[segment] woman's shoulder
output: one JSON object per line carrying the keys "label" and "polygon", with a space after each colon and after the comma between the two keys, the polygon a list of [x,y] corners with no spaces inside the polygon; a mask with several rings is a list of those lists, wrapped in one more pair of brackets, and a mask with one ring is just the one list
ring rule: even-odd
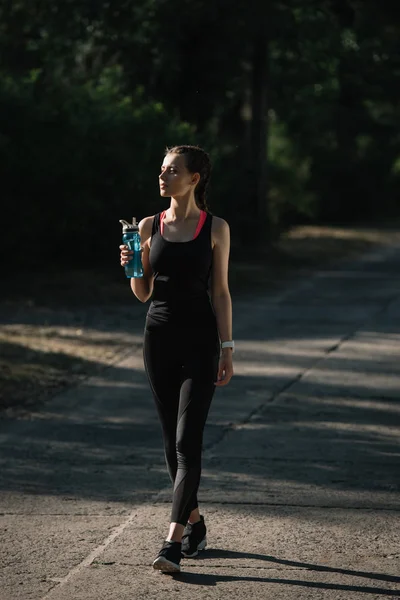
{"label": "woman's shoulder", "polygon": [[228,224],[226,220],[220,217],[213,215],[212,218],[212,228],[211,230],[214,241],[218,243],[219,242],[228,241],[230,234],[230,229]]}
{"label": "woman's shoulder", "polygon": [[222,218],[215,215],[212,215],[212,228],[213,232],[217,233],[219,232],[223,233],[224,232],[229,231],[229,226],[226,220]]}
{"label": "woman's shoulder", "polygon": [[139,233],[142,239],[147,239],[151,237],[153,226],[154,220],[156,216],[157,215],[152,215],[150,216],[144,217],[139,223]]}

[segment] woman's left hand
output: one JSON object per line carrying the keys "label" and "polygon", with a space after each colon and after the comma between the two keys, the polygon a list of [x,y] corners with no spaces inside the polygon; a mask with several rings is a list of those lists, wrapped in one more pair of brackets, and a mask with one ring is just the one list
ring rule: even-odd
{"label": "woman's left hand", "polygon": [[227,385],[231,379],[233,375],[232,351],[230,348],[223,351],[220,357],[219,362],[217,381],[214,385],[221,387]]}

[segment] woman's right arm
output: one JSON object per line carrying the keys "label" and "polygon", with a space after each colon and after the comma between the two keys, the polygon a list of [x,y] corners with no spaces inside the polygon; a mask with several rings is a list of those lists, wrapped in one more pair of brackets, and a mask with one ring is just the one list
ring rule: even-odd
{"label": "woman's right arm", "polygon": [[[153,273],[150,265],[149,258],[150,245],[152,228],[154,216],[150,216],[143,219],[139,224],[139,234],[141,238],[142,256],[142,260],[144,275],[140,278],[136,278],[132,277],[130,280],[130,285],[133,292],[140,301],[144,303],[151,297],[153,290]],[[132,256],[132,252],[125,245],[121,245],[121,265],[125,266],[129,261]]]}

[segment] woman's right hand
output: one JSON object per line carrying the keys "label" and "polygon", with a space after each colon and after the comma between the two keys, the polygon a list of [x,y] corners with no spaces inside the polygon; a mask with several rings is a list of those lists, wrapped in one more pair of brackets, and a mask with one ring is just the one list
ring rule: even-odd
{"label": "woman's right hand", "polygon": [[120,263],[123,267],[127,265],[132,258],[133,256],[133,251],[128,249],[130,248],[126,245],[121,245],[119,246],[120,250]]}

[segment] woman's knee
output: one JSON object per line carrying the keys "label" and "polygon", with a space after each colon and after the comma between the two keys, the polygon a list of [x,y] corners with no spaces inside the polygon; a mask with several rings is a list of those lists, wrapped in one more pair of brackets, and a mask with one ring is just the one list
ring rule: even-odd
{"label": "woman's knee", "polygon": [[178,463],[179,466],[192,467],[199,466],[201,462],[202,445],[202,441],[194,438],[183,437],[177,439],[176,444],[176,451]]}

